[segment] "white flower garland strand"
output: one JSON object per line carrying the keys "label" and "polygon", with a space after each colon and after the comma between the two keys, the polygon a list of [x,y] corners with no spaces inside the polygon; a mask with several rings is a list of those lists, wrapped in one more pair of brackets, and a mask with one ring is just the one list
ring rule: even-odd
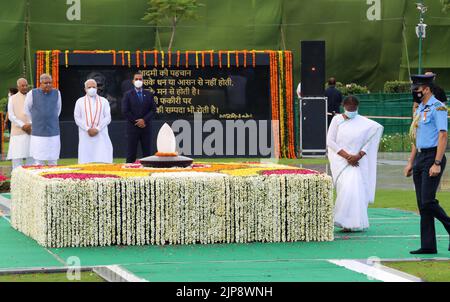
{"label": "white flower garland strand", "polygon": [[12,198],[11,221],[13,227],[34,239],[43,246],[52,248],[120,245],[244,243],[257,242],[333,241],[333,190],[331,178],[326,175],[231,176],[218,173],[182,172],[154,173],[147,177],[125,178],[106,178],[90,180],[73,180],[47,179],[30,170],[19,168],[12,172],[11,190]]}

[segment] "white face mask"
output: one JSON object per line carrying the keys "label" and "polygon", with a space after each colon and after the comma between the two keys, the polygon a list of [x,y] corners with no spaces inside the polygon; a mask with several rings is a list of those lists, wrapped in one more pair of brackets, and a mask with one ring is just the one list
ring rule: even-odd
{"label": "white face mask", "polygon": [[97,88],[89,88],[87,91],[88,95],[92,97],[96,96],[97,94]]}
{"label": "white face mask", "polygon": [[345,113],[344,113],[349,119],[353,119],[358,115],[358,111],[348,112],[350,111],[345,111]]}
{"label": "white face mask", "polygon": [[137,89],[138,89],[142,88],[143,84],[143,81],[137,80],[138,81],[134,81],[134,84]]}

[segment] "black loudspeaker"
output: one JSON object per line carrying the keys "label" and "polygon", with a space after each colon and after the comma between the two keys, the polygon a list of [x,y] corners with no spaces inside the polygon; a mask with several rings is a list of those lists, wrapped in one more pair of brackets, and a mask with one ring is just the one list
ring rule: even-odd
{"label": "black loudspeaker", "polygon": [[325,41],[301,41],[301,82],[302,96],[306,97],[313,96],[323,96],[325,88]]}
{"label": "black loudspeaker", "polygon": [[327,150],[326,146],[327,126],[327,97],[302,97],[300,101],[300,147],[302,156],[324,156]]}

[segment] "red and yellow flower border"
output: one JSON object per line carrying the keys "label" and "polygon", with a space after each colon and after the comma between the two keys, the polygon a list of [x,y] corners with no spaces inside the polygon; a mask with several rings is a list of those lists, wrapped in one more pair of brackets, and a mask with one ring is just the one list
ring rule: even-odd
{"label": "red and yellow flower border", "polygon": [[[256,68],[256,57],[258,53],[268,54],[270,59],[270,85],[272,118],[274,129],[274,152],[276,158],[296,158],[296,143],[298,118],[295,114],[293,76],[293,55],[291,51],[251,50],[216,51],[212,50],[198,51],[178,51],[173,53],[156,50],[136,50],[134,54],[136,59],[132,65],[132,52],[123,50],[82,50],[64,51],[64,64],[59,64],[61,50],[42,50],[36,52],[36,87],[39,87],[39,74],[48,73],[52,75],[54,87],[59,89],[59,66],[64,65],[67,69],[70,65],[69,54],[111,54],[112,65],[118,65],[132,67],[133,65],[145,68],[149,67],[148,57],[153,56],[153,67],[180,67],[181,58],[185,56],[185,63],[188,68],[190,56],[195,55],[195,68],[205,68],[214,66],[214,56],[217,55],[219,68],[231,68],[233,59],[236,66],[240,68]],[[209,58],[209,64],[206,63]]]}

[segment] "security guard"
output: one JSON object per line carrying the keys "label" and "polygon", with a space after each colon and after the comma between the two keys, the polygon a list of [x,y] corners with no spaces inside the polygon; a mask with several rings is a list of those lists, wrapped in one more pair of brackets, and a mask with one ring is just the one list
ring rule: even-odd
{"label": "security guard", "polygon": [[415,251],[409,252],[412,254],[437,254],[437,247],[435,229],[435,218],[441,222],[450,236],[450,218],[441,207],[436,197],[436,193],[442,175],[446,165],[446,161],[445,152],[447,144],[447,132],[448,128],[447,109],[445,105],[436,99],[432,92],[434,75],[414,75],[411,77],[412,83],[412,92],[414,99],[421,101],[415,113],[413,124],[411,128],[412,135],[415,140],[408,163],[404,171],[406,177],[413,176],[416,192],[416,196],[421,219],[420,225],[421,233],[421,248]]}

